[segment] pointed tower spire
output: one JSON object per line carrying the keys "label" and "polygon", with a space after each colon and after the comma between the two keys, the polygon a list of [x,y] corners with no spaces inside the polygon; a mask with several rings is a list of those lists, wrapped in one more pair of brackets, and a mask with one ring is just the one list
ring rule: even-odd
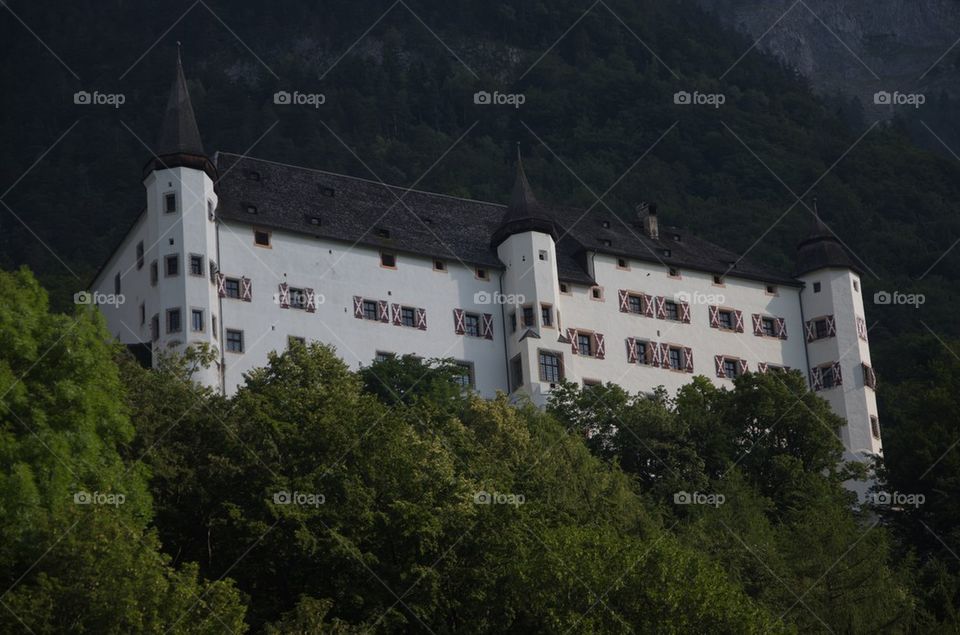
{"label": "pointed tower spire", "polygon": [[547,208],[538,201],[528,181],[523,168],[522,159],[518,142],[515,179],[512,193],[504,216],[500,225],[494,233],[492,239],[492,243],[495,247],[512,234],[530,231],[536,231],[549,234],[557,241],[558,235],[554,221]]}
{"label": "pointed tower spire", "polygon": [[216,171],[204,150],[191,101],[182,63],[180,42],[177,42],[177,56],[175,76],[169,94],[159,137],[155,148],[156,158],[150,160],[145,168],[145,175],[153,170],[184,166],[204,170],[215,180]]}
{"label": "pointed tower spire", "polygon": [[797,266],[796,275],[802,275],[818,269],[829,268],[845,268],[859,272],[859,268],[841,243],[820,217],[816,197],[813,201],[813,221],[811,229],[807,236],[798,244],[797,253]]}

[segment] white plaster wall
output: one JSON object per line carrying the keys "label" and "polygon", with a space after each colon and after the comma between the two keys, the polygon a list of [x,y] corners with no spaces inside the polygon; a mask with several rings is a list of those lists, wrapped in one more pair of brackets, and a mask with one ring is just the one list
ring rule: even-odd
{"label": "white plaster wall", "polygon": [[[475,269],[453,260],[446,261],[447,271],[434,271],[432,259],[398,253],[396,270],[381,267],[379,250],[273,230],[270,249],[254,245],[252,227],[236,223],[222,223],[220,232],[221,270],[229,277],[247,276],[252,280],[253,302],[223,298],[223,327],[244,330],[245,353],[225,352],[226,388],[231,394],[242,381],[242,374],[266,363],[268,351],[285,351],[288,336],[306,337],[307,342],[317,340],[335,346],[339,355],[354,369],[371,364],[377,351],[428,357],[445,357],[474,362],[477,391],[488,398],[507,387],[502,318],[498,306],[475,304],[475,293],[499,291],[497,271],[490,271],[490,281],[476,279]],[[355,295],[426,309],[427,331],[353,317],[353,299]],[[454,334],[454,307],[477,313],[493,314],[494,340]],[[296,288],[312,287],[317,295],[317,312],[281,308],[274,299],[283,281]]]}
{"label": "white plaster wall", "polygon": [[[149,319],[156,302],[153,291],[149,284],[149,258],[145,255],[143,267],[138,270],[136,266],[136,244],[143,239],[146,247],[147,223],[147,214],[143,212],[137,220],[123,243],[111,257],[91,286],[91,291],[99,295],[113,294],[115,275],[121,273],[121,292],[125,300],[122,304],[100,305],[99,309],[106,321],[108,331],[121,342],[127,344],[149,341]],[[146,303],[146,322],[141,326],[139,315],[140,302]]]}

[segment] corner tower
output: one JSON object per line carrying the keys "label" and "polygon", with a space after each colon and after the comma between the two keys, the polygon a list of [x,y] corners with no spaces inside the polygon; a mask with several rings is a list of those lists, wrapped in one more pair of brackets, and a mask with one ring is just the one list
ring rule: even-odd
{"label": "corner tower", "polygon": [[[147,197],[147,231],[145,257],[150,264],[151,306],[146,307],[153,346],[154,364],[158,352],[164,350],[182,352],[190,344],[207,343],[219,351],[219,299],[214,277],[217,259],[217,235],[215,213],[217,202],[216,186],[217,174],[216,168],[204,151],[190,97],[178,47],[176,68],[155,153],[144,166],[143,179]],[[208,385],[220,385],[219,366],[204,370],[198,380]]]}
{"label": "corner tower", "polygon": [[846,451],[844,458],[849,461],[867,461],[870,456],[882,453],[876,396],[876,379],[871,363],[868,332],[862,295],[860,270],[841,243],[823,222],[815,206],[813,226],[808,236],[798,244],[796,277],[804,282],[801,300],[811,388],[828,401],[835,412],[848,422],[839,432]]}
{"label": "corner tower", "polygon": [[557,227],[549,210],[537,200],[525,174],[518,148],[515,178],[512,194],[504,216],[491,241],[506,269],[502,281],[504,322],[507,326],[506,345],[511,393],[520,390],[527,393],[536,404],[545,404],[552,383],[541,375],[541,353],[550,354],[549,363],[557,362],[561,377],[563,372],[563,351],[570,348],[560,343],[561,319],[559,308],[559,284],[556,260]]}

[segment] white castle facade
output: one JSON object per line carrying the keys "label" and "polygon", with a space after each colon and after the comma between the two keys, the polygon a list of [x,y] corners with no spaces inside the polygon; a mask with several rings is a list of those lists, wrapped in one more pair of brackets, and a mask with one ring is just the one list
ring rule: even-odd
{"label": "white castle facade", "polygon": [[584,384],[613,382],[632,392],[650,392],[661,384],[671,393],[699,374],[728,389],[739,373],[799,369],[847,424],[840,432],[849,459],[860,460],[882,452],[860,276],[848,255],[820,222],[798,248],[798,267],[792,276],[774,272],[680,230],[660,226],[655,206],[641,206],[631,223],[602,212],[550,207],[537,201],[518,162],[514,194],[506,206],[387,186],[363,179],[221,153],[208,156],[203,149],[179,62],[156,157],[144,169],[147,205],[92,283],[95,294],[124,294],[124,304],[100,306],[111,332],[123,343],[154,353],[205,343],[217,351],[218,363],[202,372],[199,380],[228,394],[236,390],[248,370],[265,365],[269,351],[284,351],[292,341],[319,341],[333,345],[345,361],[356,369],[388,354],[454,359],[464,368],[463,381],[488,398],[501,391],[543,404],[561,379]]}

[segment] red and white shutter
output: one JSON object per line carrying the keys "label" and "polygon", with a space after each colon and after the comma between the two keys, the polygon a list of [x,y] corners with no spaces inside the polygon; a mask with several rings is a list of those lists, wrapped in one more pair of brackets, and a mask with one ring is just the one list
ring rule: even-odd
{"label": "red and white shutter", "polygon": [[656,317],[659,319],[666,319],[666,298],[662,296],[655,297],[656,309]]}
{"label": "red and white shutter", "polygon": [[858,337],[866,342],[868,339],[866,323],[864,319],[860,317],[856,317],[856,324]]}
{"label": "red and white shutter", "polygon": [[694,373],[694,365],[693,358],[692,349],[688,347],[683,347],[683,358],[684,370],[689,373]]}
{"label": "red and white shutter", "polygon": [[595,355],[596,359],[605,359],[605,343],[603,334],[598,333],[594,333],[593,335]]}
{"label": "red and white shutter", "polygon": [[777,337],[782,340],[788,340],[787,331],[785,323],[785,318],[775,318],[776,333]]}
{"label": "red and white shutter", "polygon": [[392,321],[394,325],[401,326],[402,324],[402,314],[401,305],[397,303],[393,303],[391,308],[392,310]]}
{"label": "red and white shutter", "polygon": [[289,288],[288,284],[284,282],[279,285],[279,294],[278,296],[280,307],[285,309],[289,307]]}
{"label": "red and white shutter", "polygon": [[835,317],[831,315],[826,317],[828,336],[832,337],[836,335],[836,326]]}
{"label": "red and white shutter", "polygon": [[225,283],[225,275],[221,273],[217,272],[216,274],[216,282],[217,290],[218,294],[221,298],[226,296]]}
{"label": "red and white shutter", "polygon": [[748,372],[748,364],[746,360],[740,359],[738,361],[739,374],[743,374],[747,372]]}
{"label": "red and white shutter", "polygon": [[619,308],[620,312],[629,312],[629,296],[626,290],[621,289],[618,290],[619,302]]}
{"label": "red and white shutter", "polygon": [[753,335],[757,336],[761,336],[764,334],[763,329],[762,318],[760,314],[752,314]]}
{"label": "red and white shutter", "polygon": [[426,312],[425,308],[416,308],[416,328],[420,330],[427,330],[427,325]]}
{"label": "red and white shutter", "polygon": [[764,374],[768,372],[768,363],[766,362],[758,362],[757,367],[757,372],[761,374]]}
{"label": "red and white shutter", "polygon": [[464,312],[462,309],[457,308],[452,312],[454,313],[455,329],[455,334],[462,335],[465,333]]}
{"label": "red and white shutter", "polygon": [[661,344],[661,366],[666,369],[671,369],[670,354],[670,348],[669,344]]}
{"label": "red and white shutter", "polygon": [[841,366],[839,360],[838,362],[834,362],[832,368],[835,386],[842,386],[842,379]]}
{"label": "red and white shutter", "polygon": [[823,389],[822,368],[816,367],[811,370],[811,375],[813,390],[815,391],[819,391]]}
{"label": "red and white shutter", "polygon": [[636,345],[636,339],[632,337],[626,338],[627,354],[628,363],[636,363],[638,360]]}
{"label": "red and white shutter", "polygon": [[715,355],[715,368],[717,377],[722,378],[726,378],[724,367],[724,357],[721,355]]}
{"label": "red and white shutter", "polygon": [[807,342],[814,342],[817,338],[815,324],[813,320],[805,322],[805,328],[806,332]]}
{"label": "red and white shutter", "polygon": [[709,323],[711,328],[720,328],[719,307],[710,305],[708,308],[709,316]]}
{"label": "red and white shutter", "polygon": [[687,324],[691,323],[691,314],[690,307],[689,303],[681,302],[679,305],[679,311],[680,321]]}
{"label": "red and white shutter", "polygon": [[389,309],[389,304],[385,301],[377,301],[378,307],[378,316],[380,321],[386,323],[390,322]]}
{"label": "red and white shutter", "polygon": [[481,333],[484,338],[489,340],[493,340],[493,318],[492,314],[488,313],[484,313],[482,316],[482,328]]}
{"label": "red and white shutter", "polygon": [[572,328],[567,328],[567,335],[570,341],[572,354],[575,355],[579,353],[578,346],[578,334],[577,330]]}
{"label": "red and white shutter", "polygon": [[358,319],[363,319],[363,298],[359,296],[353,296],[354,317]]}
{"label": "red and white shutter", "polygon": [[240,280],[241,296],[242,300],[248,302],[252,302],[252,283],[251,279],[243,276]]}
{"label": "red and white shutter", "polygon": [[660,345],[656,342],[647,342],[648,360],[648,364],[655,367],[659,367],[661,364],[661,352]]}
{"label": "red and white shutter", "polygon": [[308,312],[316,312],[316,296],[314,290],[311,288],[305,288],[304,291],[306,295],[306,305],[305,310]]}
{"label": "red and white shutter", "polygon": [[655,312],[654,301],[655,303],[655,298],[644,293],[641,297],[641,307],[643,315],[647,317],[654,317]]}
{"label": "red and white shutter", "polygon": [[736,310],[733,312],[734,316],[734,330],[738,333],[744,333],[744,324],[742,311]]}

